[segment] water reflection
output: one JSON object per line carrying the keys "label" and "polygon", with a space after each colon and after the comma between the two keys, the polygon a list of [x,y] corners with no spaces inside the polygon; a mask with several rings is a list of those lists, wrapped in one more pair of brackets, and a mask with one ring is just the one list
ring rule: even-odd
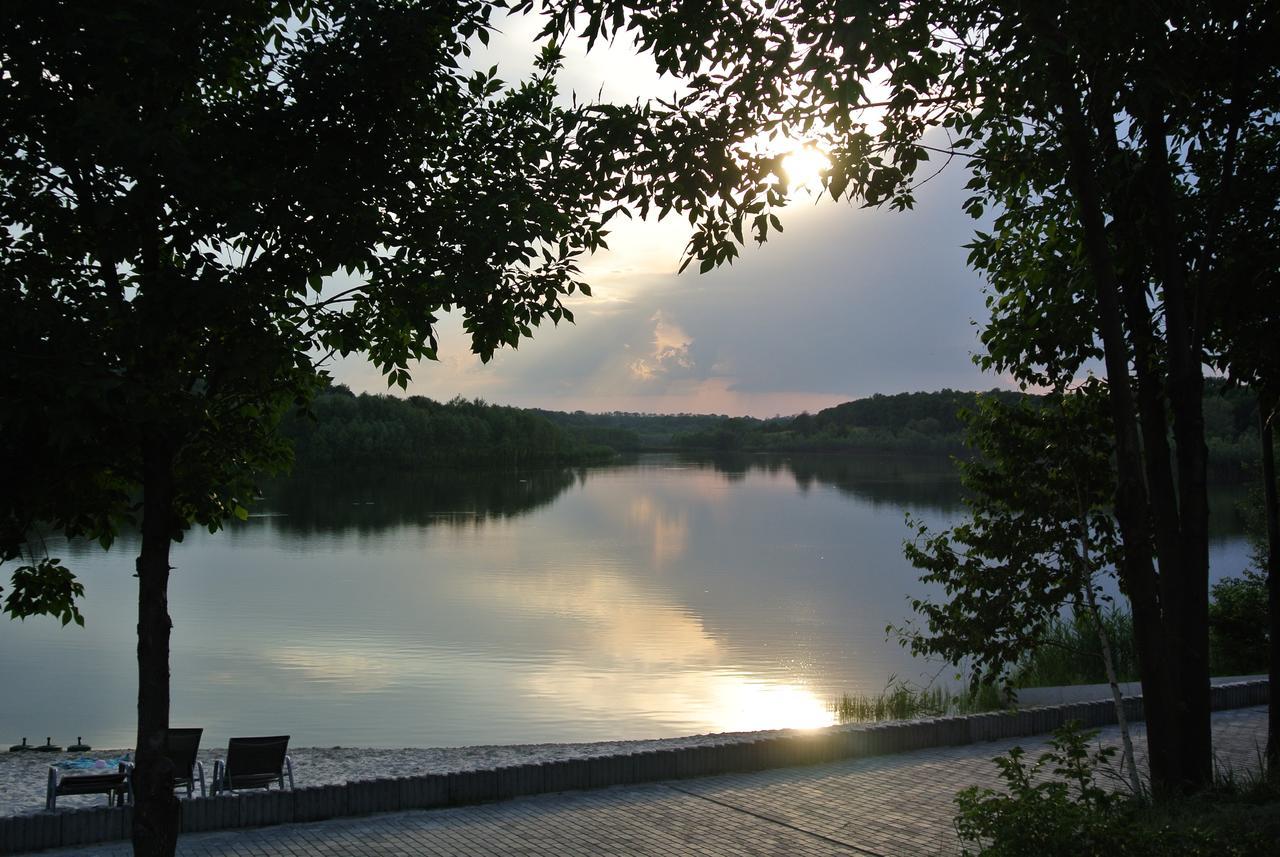
{"label": "water reflection", "polygon": [[[298,745],[417,746],[647,737],[829,723],[828,702],[843,691],[879,691],[890,675],[931,676],[936,668],[916,663],[884,634],[885,625],[903,619],[921,586],[901,555],[904,507],[943,525],[960,513],[959,483],[939,462],[914,459],[771,456],[699,459],[666,455],[586,470],[475,474],[366,474],[268,485],[257,517],[217,535],[194,532],[173,552],[173,705],[175,721],[203,726],[211,746],[234,734],[290,732]],[[132,547],[126,541],[109,552],[77,547],[74,566],[86,583],[88,629],[62,629],[52,622],[0,623],[0,679],[8,691],[0,713],[0,733],[11,735],[84,735],[95,745],[128,744],[133,726],[134,671]]]}
{"label": "water reflection", "polygon": [[[693,471],[718,474],[718,479],[706,480],[688,473],[709,500],[719,495],[723,487],[744,481],[750,473],[786,479],[804,493],[819,484],[875,505],[952,512],[961,507],[962,491],[950,460],[942,456],[683,454],[676,456],[652,455],[628,458],[617,464],[591,468],[512,471],[368,471],[313,474],[268,482],[255,517],[282,518],[274,524],[282,533],[306,536],[329,532],[366,532],[406,525],[464,525],[527,514],[556,500],[563,492],[599,474],[630,470]],[[655,505],[653,496],[638,495],[632,500],[631,517],[636,526],[651,526],[678,543],[687,525],[667,508]]]}
{"label": "water reflection", "polygon": [[962,507],[963,493],[952,461],[946,456],[885,455],[868,453],[853,455],[829,455],[807,454],[773,455],[745,454],[710,456],[686,454],[681,459],[693,466],[711,468],[731,481],[741,480],[754,471],[772,474],[788,474],[803,492],[816,485],[831,486],[843,493],[879,506],[886,505],[952,513]]}
{"label": "water reflection", "polygon": [[313,474],[268,482],[261,503],[269,515],[282,516],[275,524],[282,534],[302,537],[331,532],[367,532],[408,525],[467,525],[493,518],[505,518],[526,514],[549,503],[582,478],[582,471],[562,469],[523,471],[360,471]]}

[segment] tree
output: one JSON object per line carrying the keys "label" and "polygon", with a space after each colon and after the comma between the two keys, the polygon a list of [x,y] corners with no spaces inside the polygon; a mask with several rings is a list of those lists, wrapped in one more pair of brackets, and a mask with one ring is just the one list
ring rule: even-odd
{"label": "tree", "polygon": [[561,298],[580,289],[576,259],[604,242],[595,202],[610,186],[595,157],[578,145],[581,109],[557,107],[553,78],[561,59],[553,46],[543,50],[531,79],[509,87],[492,71],[468,72],[462,65],[473,43],[487,43],[492,4],[323,0],[241,0],[209,5],[140,0],[109,4],[17,0],[6,5],[0,46],[0,297],[5,327],[0,348],[0,559],[20,561],[5,607],[15,616],[50,611],[76,620],[74,574],[38,548],[43,531],[92,538],[107,546],[123,525],[140,527],[135,854],[173,854],[178,819],[172,774],[160,751],[169,719],[169,619],[167,607],[170,544],[195,524],[214,530],[230,517],[244,517],[257,474],[285,468],[290,452],[274,432],[281,415],[312,396],[325,355],[361,352],[403,388],[413,360],[436,357],[438,314],[456,310],[482,359],[528,335],[542,319],[573,319]]}
{"label": "tree", "polygon": [[1099,602],[1105,599],[1099,579],[1112,574],[1122,550],[1110,508],[1114,478],[1106,419],[1106,386],[1094,379],[1072,392],[1059,391],[1034,404],[1005,405],[993,398],[981,400],[977,411],[967,413],[968,439],[977,457],[959,462],[970,514],[966,521],[942,532],[931,532],[925,523],[913,522],[916,537],[903,544],[908,561],[924,572],[921,581],[941,585],[946,600],[912,599],[913,609],[925,619],[925,627],[890,628],[915,655],[939,655],[952,664],[967,666],[972,686],[1004,680],[1011,668],[1044,643],[1045,634],[1067,605],[1097,630],[1104,667],[1122,732],[1125,764],[1135,794],[1141,792],[1112,652]]}
{"label": "tree", "polygon": [[[990,0],[778,0],[766,4],[710,3],[672,8],[649,0],[555,0],[544,7],[548,33],[583,32],[592,40],[626,32],[667,72],[684,75],[687,92],[660,110],[632,111],[633,136],[612,157],[628,170],[622,196],[639,211],[686,213],[697,227],[687,253],[704,270],[733,260],[748,234],[758,241],[782,226],[776,212],[787,202],[786,175],[772,139],[813,140],[831,160],[824,187],[834,198],[906,209],[932,153],[959,160],[971,173],[968,213],[994,212],[994,227],[977,235],[969,260],[988,279],[992,319],[983,334],[988,364],[1026,384],[1079,371],[1093,358],[1105,364],[1116,463],[1115,511],[1124,547],[1119,573],[1132,602],[1146,707],[1152,778],[1158,790],[1196,789],[1211,780],[1208,671],[1208,515],[1206,453],[1201,396],[1210,339],[1238,320],[1213,311],[1235,291],[1221,247],[1242,193],[1241,144],[1275,123],[1280,71],[1273,45],[1279,24],[1273,4]],[[1253,222],[1242,240],[1270,243]]]}
{"label": "tree", "polygon": [[[1237,162],[1235,205],[1221,215],[1226,222],[1217,252],[1221,260],[1218,288],[1214,290],[1215,316],[1224,321],[1212,330],[1209,347],[1217,367],[1227,374],[1230,382],[1253,390],[1258,401],[1263,520],[1255,560],[1266,581],[1270,637],[1269,678],[1272,688],[1280,684],[1280,500],[1278,496],[1274,444],[1280,397],[1280,315],[1275,298],[1280,271],[1280,250],[1273,241],[1255,241],[1257,234],[1275,236],[1280,229],[1280,212],[1274,202],[1280,194],[1280,126],[1273,121],[1246,128],[1231,153]],[[1270,706],[1266,758],[1271,773],[1280,774],[1280,706]],[[1229,156],[1227,152],[1209,149],[1201,153],[1201,158],[1214,162]]]}

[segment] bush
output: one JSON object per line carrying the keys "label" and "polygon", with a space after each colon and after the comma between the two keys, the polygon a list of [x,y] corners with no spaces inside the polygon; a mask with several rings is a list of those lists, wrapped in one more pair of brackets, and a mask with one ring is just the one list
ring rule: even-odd
{"label": "bush", "polygon": [[1212,586],[1209,612],[1211,664],[1216,675],[1240,675],[1266,672],[1269,664],[1269,631],[1266,580],[1258,570],[1248,569],[1240,578],[1224,578]]}
{"label": "bush", "polygon": [[995,760],[1005,791],[972,787],[959,793],[955,799],[959,812],[954,822],[965,854],[992,857],[1074,857],[1078,855],[1200,857],[1260,857],[1280,852],[1280,788],[1264,779],[1222,782],[1210,793],[1151,804],[1146,799],[1112,791],[1106,785],[1116,747],[1089,750],[1094,735],[1069,725],[1055,732],[1048,751],[1030,763],[1019,746]]}
{"label": "bush", "polygon": [[[960,810],[954,824],[962,842],[979,846],[978,854],[1014,857],[1031,854],[1046,857],[1100,853],[1100,844],[1106,840],[1110,821],[1126,798],[1096,784],[1097,768],[1110,764],[1117,748],[1105,747],[1091,753],[1087,743],[1097,732],[1083,733],[1070,726],[1059,730],[1051,741],[1051,749],[1030,763],[1021,747],[1014,747],[1007,755],[994,759],[1008,792],[973,787],[959,792],[954,800]],[[1058,779],[1045,779],[1042,773],[1047,766]]]}

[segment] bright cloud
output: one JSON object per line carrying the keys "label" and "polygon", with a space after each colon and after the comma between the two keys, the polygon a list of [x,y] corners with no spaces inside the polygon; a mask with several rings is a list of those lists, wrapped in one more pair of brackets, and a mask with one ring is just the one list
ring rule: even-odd
{"label": "bright cloud", "polygon": [[[517,350],[501,350],[488,365],[475,357],[456,317],[441,322],[441,361],[416,367],[409,392],[446,400],[458,395],[518,406],[591,411],[702,412],[767,416],[813,410],[877,392],[1009,386],[1007,380],[981,373],[970,359],[980,348],[974,325],[987,317],[979,278],[967,268],[964,248],[975,227],[961,212],[966,174],[957,164],[919,189],[917,209],[904,213],[854,208],[803,192],[782,217],[785,233],[773,233],[764,247],[747,247],[736,262],[703,275],[677,272],[691,231],[687,220],[612,220],[609,248],[583,261],[584,278],[593,286],[593,297],[570,299],[577,324],[544,325]],[[621,42],[585,53],[581,44],[568,45],[565,88],[581,98],[623,101],[671,92],[675,85]],[[503,32],[475,62],[486,66],[497,61],[507,80],[517,80],[531,68],[536,28],[532,18],[503,21]],[[822,153],[796,140],[785,162],[791,184],[812,183],[827,165]],[[366,362],[351,358],[334,364],[335,378],[357,390],[387,391],[386,384]]]}
{"label": "bright cloud", "polygon": [[696,364],[691,352],[693,341],[679,326],[668,320],[660,310],[651,317],[654,327],[652,350],[645,356],[631,362],[628,367],[633,377],[643,381],[653,381],[663,378],[678,377],[690,374],[695,370]]}

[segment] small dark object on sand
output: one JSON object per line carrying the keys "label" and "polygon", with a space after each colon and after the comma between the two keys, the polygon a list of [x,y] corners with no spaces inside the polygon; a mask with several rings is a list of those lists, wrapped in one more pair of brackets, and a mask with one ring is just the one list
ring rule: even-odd
{"label": "small dark object on sand", "polygon": [[62,748],[59,746],[52,745],[51,741],[51,737],[46,737],[46,745],[35,747],[33,749],[40,752],[62,752]]}
{"label": "small dark object on sand", "polygon": [[67,750],[70,752],[89,752],[92,748],[88,745],[83,743],[82,736],[77,736],[77,743],[68,747]]}

